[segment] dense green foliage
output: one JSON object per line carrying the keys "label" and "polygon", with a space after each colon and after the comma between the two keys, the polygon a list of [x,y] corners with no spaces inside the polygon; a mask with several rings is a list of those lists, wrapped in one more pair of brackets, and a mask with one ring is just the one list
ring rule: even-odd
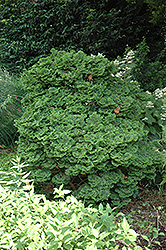
{"label": "dense green foliage", "polygon": [[3,144],[8,145],[13,144],[18,137],[17,129],[14,125],[14,120],[22,115],[21,100],[22,100],[24,91],[18,79],[14,78],[15,77],[8,74],[10,73],[5,70],[4,66],[2,66],[0,74],[0,145]]}
{"label": "dense green foliage", "polygon": [[53,0],[48,0],[26,1],[22,0],[16,1],[11,0],[1,1],[0,10],[0,42],[3,52],[1,55],[2,59],[10,64],[10,70],[20,71],[25,67],[27,68],[39,59],[44,54],[48,55],[52,48],[68,50],[72,49],[81,50],[88,54],[93,54],[104,53],[110,59],[115,58],[119,55],[123,54],[127,44],[133,48],[142,41],[142,36],[145,36],[151,52],[150,57],[156,57],[164,47],[165,40],[163,33],[164,20],[155,24],[149,23],[149,13],[148,6],[142,1],[137,1],[132,5],[123,0],[114,1],[110,0],[106,1],[100,0],[100,1],[64,0],[59,1]]}
{"label": "dense green foliage", "polygon": [[[142,248],[136,245],[136,240],[138,235],[130,226],[124,216],[115,214],[108,204],[104,208],[101,203],[96,209],[91,206],[86,207],[83,203],[77,200],[72,196],[64,197],[71,192],[69,190],[55,189],[54,192],[59,194],[55,196],[56,201],[49,202],[44,195],[36,195],[32,184],[27,178],[27,174],[22,170],[25,166],[24,163],[20,163],[20,158],[18,157],[13,163],[13,165],[11,175],[12,177],[9,185],[2,187],[0,184],[0,201],[1,205],[0,216],[0,248],[13,250],[17,249],[21,250],[25,249],[30,250],[37,250],[41,249],[54,250],[92,250],[113,249],[115,250],[120,248],[120,242],[124,245],[126,250],[128,249],[141,250]],[[119,217],[123,219],[119,223]]]}
{"label": "dense green foliage", "polygon": [[165,126],[166,124],[165,117],[166,119],[166,108],[163,102],[163,98],[162,98],[166,93],[166,88],[162,89],[156,89],[153,93],[147,92],[150,95],[151,99],[147,104],[146,109],[145,118],[144,116],[143,120],[145,123],[145,128],[148,132],[148,136],[150,140],[156,140],[161,139],[163,131],[163,126]]}
{"label": "dense green foliage", "polygon": [[153,91],[159,88],[161,89],[165,87],[166,87],[166,63],[165,65],[163,61],[164,59],[166,54],[166,50],[163,49],[160,54],[156,60],[152,60],[147,56],[150,52],[150,50],[144,38],[143,41],[138,45],[136,50],[135,51],[135,57],[133,61],[134,61],[135,65],[132,70],[132,72],[135,78],[140,84],[141,88],[145,89],[143,90]]}
{"label": "dense green foliage", "polygon": [[[149,95],[149,99],[146,104],[145,112],[144,116],[142,120],[145,124],[144,129],[148,131],[148,138],[151,140],[157,140],[161,138],[163,128],[166,124],[165,118],[166,116],[165,111],[166,109],[164,103],[164,98],[166,94],[166,87],[164,88],[156,88],[155,91],[145,91]],[[130,82],[137,79],[140,84],[140,88],[144,89],[143,86],[148,86],[147,78],[142,76],[148,74],[145,68],[146,64],[142,61],[144,60],[148,49],[144,40],[139,46],[139,47],[135,52],[127,48],[123,56],[124,57],[118,57],[114,62],[117,66],[119,70],[118,75],[124,79],[127,77],[130,78]],[[155,85],[149,85],[149,89],[159,85],[159,83],[163,86],[165,85],[164,76],[164,69],[156,73],[152,63],[149,63],[149,72],[152,75],[156,76],[153,82]],[[144,67],[140,67],[143,65]]]}
{"label": "dense green foliage", "polygon": [[160,189],[161,190],[166,190],[166,88],[163,90],[159,92],[160,96],[164,95],[163,96],[162,101],[163,101],[162,110],[162,120],[164,121],[162,125],[163,130],[162,131],[162,136],[160,140],[154,141],[154,144],[159,153],[162,155],[163,159],[163,163],[161,167],[158,172],[156,179],[156,183]]}
{"label": "dense green foliage", "polygon": [[80,198],[97,202],[101,201],[110,200],[111,206],[127,204],[130,196],[136,194],[138,181],[145,177],[154,179],[156,167],[160,164],[160,159],[153,150],[150,143],[147,139],[147,133],[144,129],[144,124],[141,119],[145,116],[145,112],[148,95],[139,88],[138,83],[130,80],[126,73],[121,77],[116,65],[112,62],[100,55],[96,56],[88,56],[81,51],[77,53],[73,51],[69,53],[62,51],[59,52],[53,49],[50,56],[42,59],[29,70],[25,71],[22,77],[22,81],[26,89],[27,93],[23,100],[25,111],[22,117],[16,122],[20,135],[18,145],[18,153],[24,160],[28,159],[29,167],[31,171],[31,178],[43,187],[45,183],[51,183],[56,187],[62,184],[67,188],[72,188],[74,195]]}
{"label": "dense green foliage", "polygon": [[[147,3],[151,14],[151,20],[154,24],[155,23],[161,20],[165,20],[166,16],[166,2],[162,0],[140,0],[143,2]],[[137,3],[136,2],[138,1],[136,0],[127,0],[127,2]]]}

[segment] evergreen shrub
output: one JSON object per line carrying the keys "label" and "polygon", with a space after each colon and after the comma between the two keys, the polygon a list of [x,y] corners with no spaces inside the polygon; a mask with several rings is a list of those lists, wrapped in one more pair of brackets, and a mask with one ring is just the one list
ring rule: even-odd
{"label": "evergreen shrub", "polygon": [[[22,81],[26,90],[26,94],[23,100],[23,106],[25,111],[22,117],[15,122],[19,130],[18,153],[24,160],[28,159],[29,169],[32,178],[38,186],[38,192],[40,187],[46,191],[51,193],[52,189],[47,187],[57,187],[63,184],[65,188],[73,190],[73,193],[77,198],[92,202],[109,201],[112,206],[120,206],[128,203],[131,196],[137,195],[137,186],[140,180],[145,177],[150,179],[154,178],[156,166],[161,163],[159,157],[148,140],[142,119],[144,116],[146,106],[149,96],[139,88],[138,82],[133,81],[127,76],[122,78],[115,63],[110,61],[99,54],[98,56],[88,56],[84,53],[80,51],[76,53],[73,51],[69,52],[53,50],[50,56],[41,59],[22,75]],[[52,186],[47,186],[51,183]]]}

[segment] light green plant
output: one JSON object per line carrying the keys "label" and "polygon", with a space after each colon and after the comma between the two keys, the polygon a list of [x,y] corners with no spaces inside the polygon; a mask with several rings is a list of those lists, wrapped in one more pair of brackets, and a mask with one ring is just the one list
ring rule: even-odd
{"label": "light green plant", "polygon": [[11,167],[11,172],[0,171],[0,175],[2,176],[0,180],[0,184],[4,184],[8,186],[9,186],[10,190],[12,189],[16,190],[19,189],[22,184],[26,182],[29,183],[29,179],[28,181],[27,178],[30,173],[23,172],[23,168],[29,165],[25,164],[26,163],[21,163],[21,158],[17,156],[16,155],[16,159],[13,159],[12,163],[13,165],[13,167]]}
{"label": "light green plant", "polygon": [[[19,185],[14,189],[10,187],[21,182],[13,182],[7,187],[0,186],[0,201],[1,205],[0,216],[0,249],[9,249],[13,250],[17,249],[21,250],[25,249],[30,250],[48,249],[49,250],[102,250],[106,249],[113,250],[120,249],[120,242],[123,246],[123,250],[141,250],[142,248],[136,244],[138,234],[133,230],[130,227],[124,215],[121,222],[117,222],[116,216],[114,216],[112,208],[107,204],[105,208],[101,203],[98,208],[93,208],[90,204],[87,208],[83,203],[72,196],[68,195],[70,191],[66,190],[62,190],[62,185],[59,189],[55,189],[54,193],[59,198],[55,201],[50,201],[46,199],[44,195],[38,195],[34,193],[33,183],[31,186],[28,180],[23,177],[24,186]],[[24,163],[20,163],[20,158],[17,158],[14,162],[13,170],[20,170],[17,172],[21,172],[21,177],[23,172],[21,170],[25,165]]]}

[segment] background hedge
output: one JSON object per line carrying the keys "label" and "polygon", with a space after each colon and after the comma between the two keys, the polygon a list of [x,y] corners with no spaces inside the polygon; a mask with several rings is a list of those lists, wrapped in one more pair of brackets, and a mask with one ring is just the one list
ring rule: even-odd
{"label": "background hedge", "polygon": [[119,55],[123,54],[127,44],[132,48],[142,41],[142,37],[145,36],[147,43],[150,48],[150,52],[148,56],[154,61],[160,55],[164,47],[165,40],[164,35],[164,19],[159,20],[156,24],[150,22],[151,14],[149,7],[143,0],[132,3],[128,3],[124,0],[113,1],[111,0],[103,1],[65,0],[61,0],[57,1],[53,0],[44,0],[25,1],[21,0],[17,1],[8,0],[6,1],[1,1],[0,10],[0,34],[1,38],[0,42],[3,53],[1,53],[1,59],[10,64],[10,70],[21,71],[24,67],[28,67],[38,60],[44,54],[48,55],[51,48],[61,49],[66,50],[75,49],[76,51],[81,50],[88,54],[94,54],[103,53],[111,60]]}

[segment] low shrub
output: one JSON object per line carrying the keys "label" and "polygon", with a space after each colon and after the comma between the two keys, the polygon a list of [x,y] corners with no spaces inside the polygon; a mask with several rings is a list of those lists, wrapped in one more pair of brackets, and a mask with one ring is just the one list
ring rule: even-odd
{"label": "low shrub", "polygon": [[51,194],[53,187],[58,187],[63,184],[65,188],[73,190],[73,195],[90,203],[95,202],[108,201],[113,206],[122,206],[126,204],[130,201],[130,197],[137,194],[137,185],[140,180],[144,178],[152,179],[155,175],[156,167],[161,164],[161,159],[154,150],[147,136],[148,132],[144,130],[144,124],[142,120],[144,116],[147,102],[149,95],[140,89],[137,82],[133,81],[127,71],[122,77],[114,62],[111,62],[100,54],[97,56],[88,56],[81,51],[77,53],[73,52],[57,51],[53,49],[50,56],[42,59],[30,69],[24,72],[22,76],[22,80],[26,90],[26,94],[23,100],[23,104],[25,111],[22,117],[16,121],[20,136],[18,143],[18,153],[24,160],[28,159],[29,169],[31,172],[31,177],[37,185],[37,191],[41,190]]}
{"label": "low shrub", "polygon": [[[34,193],[33,185],[25,177],[25,173],[23,173],[22,168],[25,165],[20,163],[20,158],[17,158],[14,164],[14,177],[18,176],[17,181],[15,177],[13,183],[12,180],[9,187],[5,187],[0,186],[0,201],[1,205],[0,216],[0,248],[13,250],[18,249],[22,250],[26,249],[30,250],[34,249],[61,250],[98,250],[107,249],[111,250],[121,249],[120,244],[125,249],[141,250],[142,248],[137,245],[136,242],[138,234],[131,228],[124,216],[117,214],[116,217],[111,207],[107,204],[105,208],[101,203],[98,208],[93,208],[91,205],[86,207],[83,203],[79,201],[71,195],[65,196],[71,192],[63,189],[62,191],[62,185],[59,189],[55,189],[57,201],[50,201],[46,199],[44,195],[38,195]],[[122,218],[122,222],[118,223],[117,216]],[[13,184],[18,184],[13,188],[12,189]],[[22,182],[24,185],[20,185]]]}
{"label": "low shrub", "polygon": [[17,78],[9,74],[6,70],[3,64],[0,69],[0,122],[0,144],[10,145],[12,143],[13,145],[18,136],[17,128],[14,125],[14,119],[15,119],[21,116],[23,112],[22,110],[21,101],[23,97],[24,93],[23,87],[22,86]]}

